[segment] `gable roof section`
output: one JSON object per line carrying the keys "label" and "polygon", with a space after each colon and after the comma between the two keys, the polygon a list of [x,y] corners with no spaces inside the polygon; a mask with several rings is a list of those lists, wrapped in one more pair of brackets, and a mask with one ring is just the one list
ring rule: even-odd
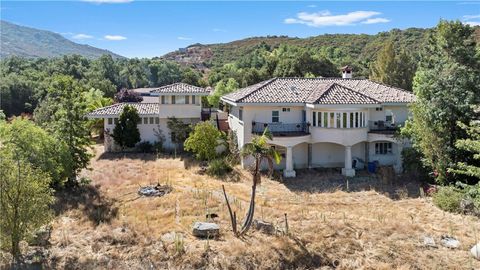
{"label": "gable roof section", "polygon": [[184,83],[175,83],[169,85],[163,86],[150,91],[150,93],[169,94],[183,93],[190,94],[207,94],[211,91],[207,88],[203,88],[191,85]]}
{"label": "gable roof section", "polygon": [[365,79],[320,78],[274,78],[239,90],[222,97],[223,100],[239,103],[303,103],[326,104],[364,104],[387,103],[408,103],[414,101],[414,95],[410,92],[397,88],[388,86]]}
{"label": "gable roof section", "polygon": [[127,105],[133,106],[137,111],[139,115],[152,115],[159,114],[159,103],[118,103],[112,105],[97,109],[87,114],[87,118],[102,118],[110,116],[115,116],[120,115],[123,110],[123,108]]}

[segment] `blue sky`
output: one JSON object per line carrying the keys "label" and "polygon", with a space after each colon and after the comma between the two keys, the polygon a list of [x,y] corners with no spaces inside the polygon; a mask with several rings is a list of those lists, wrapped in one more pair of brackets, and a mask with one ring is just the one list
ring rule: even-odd
{"label": "blue sky", "polygon": [[1,19],[18,24],[51,31],[59,33],[72,41],[110,50],[127,57],[147,57],[160,56],[166,53],[194,43],[221,43],[254,36],[281,35],[305,37],[329,33],[360,33],[373,34],[395,28],[405,29],[411,27],[432,27],[441,19],[458,19],[471,24],[480,25],[480,1],[411,1],[407,2],[395,1],[372,1],[368,2],[356,1],[294,1],[240,2],[226,1],[204,2],[199,1],[189,2],[179,1],[175,2],[116,0],[86,0],[84,1],[32,1],[1,1]]}

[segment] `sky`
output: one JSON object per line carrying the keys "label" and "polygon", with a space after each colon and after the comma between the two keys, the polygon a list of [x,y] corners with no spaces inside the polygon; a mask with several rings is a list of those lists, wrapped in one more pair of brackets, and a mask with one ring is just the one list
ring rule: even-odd
{"label": "sky", "polygon": [[403,29],[414,27],[426,28],[435,26],[440,19],[459,20],[472,25],[480,25],[480,1],[313,1],[266,1],[262,2],[214,1],[210,2],[114,0],[85,0],[81,1],[0,1],[0,16],[2,20],[25,26],[56,32],[75,42],[106,49],[127,57],[155,57],[182,48],[194,43],[210,44],[227,42],[254,36],[279,35],[287,35],[293,37],[307,37],[330,33],[357,33],[374,34],[396,28]]}

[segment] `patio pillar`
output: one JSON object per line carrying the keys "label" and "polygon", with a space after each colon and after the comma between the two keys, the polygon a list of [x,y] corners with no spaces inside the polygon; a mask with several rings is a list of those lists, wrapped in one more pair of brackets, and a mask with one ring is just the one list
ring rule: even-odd
{"label": "patio pillar", "polygon": [[308,143],[308,168],[311,169],[312,167],[312,144],[310,143]]}
{"label": "patio pillar", "polygon": [[291,146],[287,146],[286,157],[286,168],[283,173],[284,177],[288,178],[289,177],[296,177],[296,173],[293,168],[293,147]]}
{"label": "patio pillar", "polygon": [[344,162],[345,167],[343,168],[342,169],[342,175],[351,177],[355,176],[355,171],[352,167],[351,148],[351,146],[345,146],[345,164]]}

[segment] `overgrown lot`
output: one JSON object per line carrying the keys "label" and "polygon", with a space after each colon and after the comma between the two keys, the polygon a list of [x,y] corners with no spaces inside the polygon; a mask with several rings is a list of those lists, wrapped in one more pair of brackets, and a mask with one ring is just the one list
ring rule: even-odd
{"label": "overgrown lot", "polygon": [[[244,239],[237,239],[232,235],[229,216],[220,187],[225,186],[238,217],[242,217],[248,207],[251,179],[250,174],[237,168],[238,182],[226,182],[203,175],[198,174],[199,168],[187,159],[165,157],[157,159],[155,155],[131,154],[101,154],[92,159],[92,171],[86,171],[82,174],[91,179],[93,187],[83,188],[74,195],[60,195],[62,202],[54,222],[51,243],[48,254],[48,266],[53,268],[86,269],[94,268],[125,269],[169,268],[174,269],[282,269],[301,268],[305,269],[337,267],[341,269],[373,268],[378,269],[465,269],[480,268],[480,263],[470,256],[469,250],[480,238],[480,223],[478,218],[448,213],[436,208],[427,198],[406,198],[394,200],[375,191],[346,191],[320,192],[304,184],[312,174],[303,174],[299,180],[303,184],[300,189],[295,187],[295,179],[289,180],[286,184],[264,178],[257,194],[256,218],[271,222],[281,231],[285,231],[284,214],[288,215],[289,235],[268,235],[255,231],[250,232]],[[221,237],[216,240],[198,240],[191,235],[192,224],[196,221],[206,221],[206,213],[216,213],[219,217],[214,220],[221,225]],[[139,186],[158,183],[170,185],[174,191],[162,197],[138,197],[137,192]],[[459,249],[447,249],[439,244],[441,235],[452,235],[461,241]],[[438,244],[436,248],[424,247],[423,236],[432,236]],[[99,154],[102,150],[99,145],[96,150]]]}

